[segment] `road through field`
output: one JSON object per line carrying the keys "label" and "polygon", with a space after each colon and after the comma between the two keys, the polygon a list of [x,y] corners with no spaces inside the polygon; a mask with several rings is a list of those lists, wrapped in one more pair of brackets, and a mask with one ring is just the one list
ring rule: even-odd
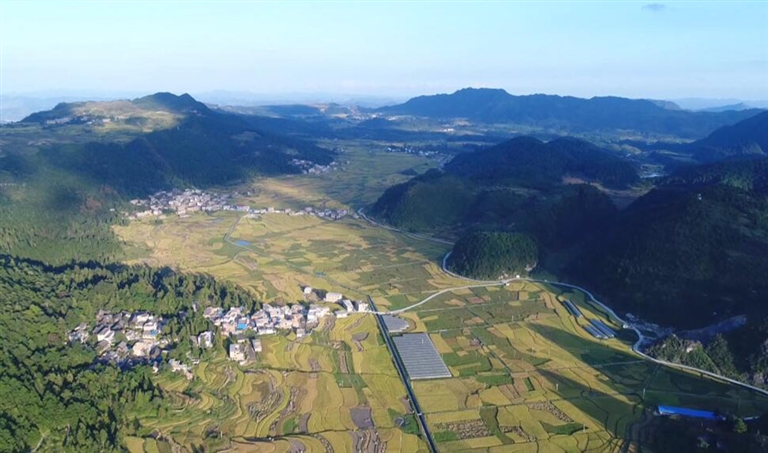
{"label": "road through field", "polygon": [[[451,251],[443,257],[441,268],[443,272],[455,278],[462,279],[474,284],[444,289],[410,306],[389,312],[384,312],[380,314],[398,314],[415,308],[442,294],[455,290],[504,285],[516,281],[522,281],[547,284],[578,290],[587,295],[592,303],[603,310],[622,326],[627,326],[637,334],[638,339],[632,347],[632,351],[643,358],[657,364],[683,370],[695,372],[751,390],[768,396],[768,391],[752,385],[701,369],[654,358],[642,352],[641,348],[646,339],[640,330],[632,323],[626,321],[617,315],[615,311],[599,300],[589,291],[579,286],[568,283],[537,279],[516,277],[507,279],[486,281],[473,279],[456,274],[447,268],[447,261],[451,254]],[[431,241],[453,245],[448,241],[424,235],[407,232],[394,227],[383,225],[371,219],[360,209],[357,213],[372,225],[405,234],[409,237],[420,240]]]}

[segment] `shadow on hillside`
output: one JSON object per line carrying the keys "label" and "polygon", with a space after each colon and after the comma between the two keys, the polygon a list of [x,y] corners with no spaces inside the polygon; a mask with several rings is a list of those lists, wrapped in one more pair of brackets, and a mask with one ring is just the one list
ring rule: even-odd
{"label": "shadow on hillside", "polygon": [[530,323],[526,326],[547,340],[557,344],[573,357],[577,361],[582,362],[589,366],[595,366],[613,363],[635,361],[642,360],[642,358],[628,351],[620,351],[612,348],[598,341],[579,336],[563,329],[559,329],[536,323]]}

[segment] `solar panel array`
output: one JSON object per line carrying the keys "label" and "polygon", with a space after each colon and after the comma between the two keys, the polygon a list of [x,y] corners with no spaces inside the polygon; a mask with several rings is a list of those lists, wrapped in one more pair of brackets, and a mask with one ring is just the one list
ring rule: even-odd
{"label": "solar panel array", "polygon": [[398,333],[407,330],[409,326],[407,322],[403,319],[390,315],[381,315],[388,332]]}
{"label": "solar panel array", "polygon": [[419,333],[421,334],[407,334],[393,338],[403,363],[409,376],[412,380],[421,379],[448,378],[452,376],[448,368],[437,351],[428,334]]}

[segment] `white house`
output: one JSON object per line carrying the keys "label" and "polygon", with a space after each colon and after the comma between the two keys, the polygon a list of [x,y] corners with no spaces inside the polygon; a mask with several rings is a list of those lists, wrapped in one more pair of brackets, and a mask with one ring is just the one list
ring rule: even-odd
{"label": "white house", "polygon": [[340,301],[341,299],[342,301],[343,296],[341,293],[331,292],[327,292],[324,299],[327,302],[335,303]]}
{"label": "white house", "polygon": [[241,362],[245,361],[245,348],[240,344],[231,344],[229,348],[229,355],[230,359],[236,361]]}

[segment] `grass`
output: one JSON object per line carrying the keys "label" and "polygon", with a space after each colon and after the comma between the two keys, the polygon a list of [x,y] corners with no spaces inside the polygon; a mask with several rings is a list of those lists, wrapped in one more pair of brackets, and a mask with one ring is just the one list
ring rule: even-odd
{"label": "grass", "polygon": [[489,387],[498,386],[508,384],[512,384],[513,380],[511,376],[507,374],[494,374],[492,375],[479,375],[475,376],[475,380]]}
{"label": "grass", "polygon": [[445,442],[454,441],[459,439],[458,435],[452,431],[438,431],[440,432],[433,433],[433,437],[436,442],[440,443]]}

